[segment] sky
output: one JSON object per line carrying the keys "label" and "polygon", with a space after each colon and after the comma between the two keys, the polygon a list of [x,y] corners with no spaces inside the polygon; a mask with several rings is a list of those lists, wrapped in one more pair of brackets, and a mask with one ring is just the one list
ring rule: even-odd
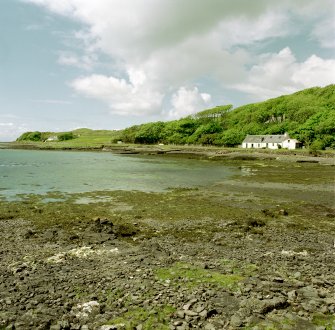
{"label": "sky", "polygon": [[313,86],[325,86],[335,82],[335,0],[103,0],[0,0],[0,141],[13,141],[24,131],[65,131],[83,127],[95,129],[120,129],[145,122],[174,120],[218,105],[231,104],[235,107],[290,93]]}

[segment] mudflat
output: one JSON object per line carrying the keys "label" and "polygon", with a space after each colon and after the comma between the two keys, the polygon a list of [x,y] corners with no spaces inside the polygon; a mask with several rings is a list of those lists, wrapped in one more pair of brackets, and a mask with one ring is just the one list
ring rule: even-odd
{"label": "mudflat", "polygon": [[334,169],[331,162],[317,163],[264,159],[253,160],[245,158],[218,160],[237,166],[243,174],[209,186],[175,188],[162,192],[118,191],[99,191],[71,194],[51,192],[45,195],[23,195],[20,200],[9,201],[2,200],[0,206],[0,328],[9,329],[244,329],[335,329],[335,240]]}

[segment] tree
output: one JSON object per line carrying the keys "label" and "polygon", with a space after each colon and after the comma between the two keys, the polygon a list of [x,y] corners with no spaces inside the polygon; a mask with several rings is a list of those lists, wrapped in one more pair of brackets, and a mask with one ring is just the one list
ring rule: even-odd
{"label": "tree", "polygon": [[233,128],[228,130],[227,130],[223,133],[222,140],[222,141],[225,146],[232,147],[241,144],[245,136],[245,134],[240,130]]}
{"label": "tree", "polygon": [[65,141],[74,139],[75,137],[73,133],[74,132],[65,132],[58,135],[58,140],[61,141]]}

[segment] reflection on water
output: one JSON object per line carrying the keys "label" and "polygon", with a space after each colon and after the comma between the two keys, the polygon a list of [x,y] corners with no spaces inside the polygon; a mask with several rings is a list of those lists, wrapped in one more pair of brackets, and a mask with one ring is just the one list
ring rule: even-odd
{"label": "reflection on water", "polygon": [[0,197],[12,198],[20,194],[42,194],[55,191],[70,193],[104,190],[122,190],[161,191],[173,187],[192,187],[212,184],[237,174],[241,174],[237,168],[224,165],[220,162],[212,162],[188,159],[177,159],[155,156],[134,156],[116,155],[111,153],[48,151],[14,150],[0,150]]}

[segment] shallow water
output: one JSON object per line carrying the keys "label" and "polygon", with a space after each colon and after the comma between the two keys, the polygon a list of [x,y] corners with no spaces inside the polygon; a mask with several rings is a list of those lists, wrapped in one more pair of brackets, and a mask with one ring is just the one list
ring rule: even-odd
{"label": "shallow water", "polygon": [[75,193],[102,190],[119,190],[162,191],[169,188],[184,187],[208,186],[241,173],[236,167],[225,165],[220,162],[203,161],[188,159],[176,159],[154,156],[136,156],[116,155],[111,153],[95,152],[42,151],[20,150],[0,150],[0,199],[15,199],[21,194],[44,194],[50,192]]}

